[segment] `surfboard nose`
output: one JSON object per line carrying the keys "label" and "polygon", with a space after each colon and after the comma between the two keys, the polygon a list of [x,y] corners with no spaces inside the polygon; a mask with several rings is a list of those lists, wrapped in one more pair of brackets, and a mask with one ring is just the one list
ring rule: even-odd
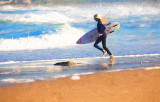
{"label": "surfboard nose", "polygon": [[80,39],[75,43],[77,44],[81,44],[81,39]]}

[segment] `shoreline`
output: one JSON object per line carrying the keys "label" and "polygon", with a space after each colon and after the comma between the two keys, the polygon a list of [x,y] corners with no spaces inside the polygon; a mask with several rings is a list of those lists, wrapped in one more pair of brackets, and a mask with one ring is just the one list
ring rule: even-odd
{"label": "shoreline", "polygon": [[37,102],[85,102],[83,101],[92,102],[107,102],[105,101],[114,102],[158,102],[160,99],[159,95],[160,93],[160,87],[159,89],[160,83],[160,69],[136,69],[132,70],[127,70],[111,72],[103,73],[99,73],[84,75],[80,75],[80,79],[78,80],[71,80],[71,77],[60,78],[51,80],[43,81],[37,81],[28,83],[24,83],[7,86],[0,87],[0,100],[3,102],[30,102],[28,101]]}
{"label": "shoreline", "polygon": [[[76,77],[88,75],[96,74],[111,73],[125,71],[144,70],[160,69],[160,64],[146,65],[144,65],[140,66],[142,65],[135,67],[128,68],[126,69],[127,68],[121,69],[108,69],[108,63],[107,65],[104,63],[96,67],[100,67],[98,68],[94,69],[98,71],[97,72],[95,71],[91,72],[77,73],[69,75],[56,76],[51,78],[39,79],[40,80],[29,79],[25,81],[25,80],[21,82],[18,82],[21,80],[17,80],[17,83],[16,81],[12,83],[10,82],[8,82],[0,83],[0,87],[10,86],[20,84],[24,84],[33,83],[39,81],[46,81],[57,80],[63,78],[68,78],[73,79],[71,78],[75,76]],[[111,63],[110,67],[113,66]],[[88,67],[90,67],[89,65]]]}

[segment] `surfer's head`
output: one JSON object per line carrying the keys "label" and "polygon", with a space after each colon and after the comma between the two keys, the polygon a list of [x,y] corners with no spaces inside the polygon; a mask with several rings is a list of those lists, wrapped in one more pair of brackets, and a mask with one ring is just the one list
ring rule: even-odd
{"label": "surfer's head", "polygon": [[94,20],[97,21],[101,19],[100,15],[96,14],[94,16]]}

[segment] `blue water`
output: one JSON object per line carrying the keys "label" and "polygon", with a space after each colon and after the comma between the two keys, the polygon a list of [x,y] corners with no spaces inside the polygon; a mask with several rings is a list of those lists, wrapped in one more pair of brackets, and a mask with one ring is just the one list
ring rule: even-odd
{"label": "blue water", "polygon": [[[75,44],[76,42],[82,35],[96,27],[96,23],[93,19],[93,15],[97,13],[103,16],[108,16],[108,22],[120,22],[120,32],[117,31],[107,37],[107,45],[109,49],[110,49],[114,56],[121,56],[124,61],[123,56],[138,55],[145,55],[146,59],[144,59],[144,62],[148,61],[152,55],[156,56],[148,63],[156,64],[155,63],[159,62],[160,46],[160,7],[153,1],[150,5],[146,2],[142,1],[138,3],[128,2],[122,2],[120,3],[115,1],[108,3],[104,1],[92,4],[83,4],[75,5],[77,4],[46,6],[35,5],[23,6],[12,6],[10,5],[0,6],[0,84],[3,86],[4,83],[16,83],[28,81],[32,81],[38,79],[42,79],[54,77],[58,75],[60,76],[64,74],[68,75],[76,73],[93,72],[93,69],[85,69],[84,71],[82,66],[78,67],[77,70],[70,70],[52,71],[46,71],[46,69],[52,70],[56,67],[50,68],[57,61],[61,61],[73,59],[80,61],[76,58],[93,58],[101,56],[102,53],[93,47],[93,43],[83,45],[79,45]],[[126,68],[126,66],[135,67],[140,64],[118,64],[116,68]],[[134,59],[129,62],[136,61],[136,59]],[[35,67],[30,69],[31,65]],[[117,58],[117,63],[120,61]],[[43,61],[45,62],[43,67]],[[46,64],[46,62],[51,64]],[[40,61],[40,64],[37,63]]]}

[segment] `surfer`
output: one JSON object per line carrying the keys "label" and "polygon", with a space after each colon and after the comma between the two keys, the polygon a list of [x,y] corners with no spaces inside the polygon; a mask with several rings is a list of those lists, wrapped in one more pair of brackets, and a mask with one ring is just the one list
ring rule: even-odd
{"label": "surfer", "polygon": [[[108,53],[110,57],[109,61],[110,60],[112,62],[114,58],[112,54],[106,46],[106,42],[107,34],[106,36],[105,31],[106,27],[102,24],[104,21],[104,19],[103,19],[97,14],[94,15],[94,20],[98,22],[97,25],[97,30],[99,34],[99,36],[94,44],[94,47],[98,49],[103,52],[102,58],[103,57],[104,57],[105,54]],[[103,49],[99,46],[98,45],[102,40]]]}

